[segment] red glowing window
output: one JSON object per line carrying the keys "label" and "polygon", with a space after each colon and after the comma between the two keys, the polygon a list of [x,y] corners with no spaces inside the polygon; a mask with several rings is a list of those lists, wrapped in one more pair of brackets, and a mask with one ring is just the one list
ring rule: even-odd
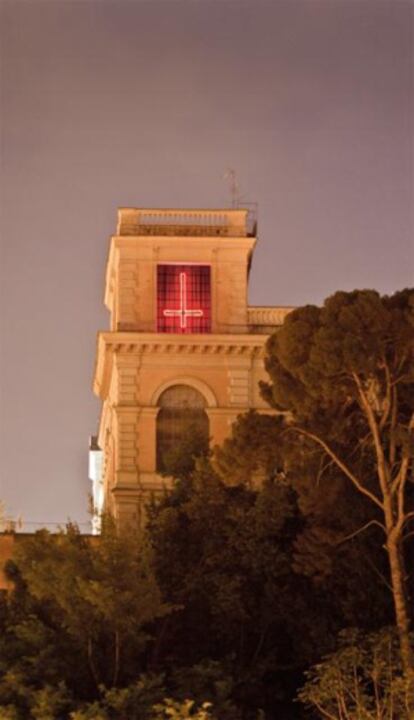
{"label": "red glowing window", "polygon": [[157,331],[173,333],[203,333],[211,331],[211,275],[209,266],[195,265],[158,265],[157,272]]}

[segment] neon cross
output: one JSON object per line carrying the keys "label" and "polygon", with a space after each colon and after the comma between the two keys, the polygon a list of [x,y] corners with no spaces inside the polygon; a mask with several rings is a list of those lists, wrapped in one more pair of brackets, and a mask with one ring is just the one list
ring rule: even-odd
{"label": "neon cross", "polygon": [[180,288],[180,308],[175,310],[171,309],[167,309],[163,310],[163,315],[167,317],[180,317],[180,328],[183,329],[187,327],[187,317],[202,317],[204,312],[200,309],[187,309],[187,278],[186,273],[182,272],[179,274]]}

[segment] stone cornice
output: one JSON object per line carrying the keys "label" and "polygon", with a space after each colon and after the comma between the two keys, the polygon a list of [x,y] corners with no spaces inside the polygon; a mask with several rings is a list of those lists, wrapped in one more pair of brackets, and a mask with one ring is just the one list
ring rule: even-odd
{"label": "stone cornice", "polygon": [[98,333],[96,363],[93,387],[95,393],[103,399],[106,397],[109,379],[111,374],[114,354],[122,354],[124,358],[128,356],[132,359],[148,355],[186,355],[263,357],[267,335],[259,334],[193,334],[189,335],[156,333],[112,332],[102,332]]}
{"label": "stone cornice", "polygon": [[177,244],[181,243],[184,247],[193,245],[199,249],[201,242],[203,250],[208,250],[233,249],[236,247],[251,249],[256,244],[257,240],[254,236],[235,235],[231,237],[218,237],[215,235],[210,236],[188,235],[158,235],[144,236],[136,234],[127,236],[113,235],[110,239],[110,250],[113,254],[120,248],[136,251],[131,253],[131,257],[141,257],[143,248],[152,250],[155,246],[170,248],[172,243]]}
{"label": "stone cornice", "polygon": [[[157,405],[141,406],[143,405],[129,405],[113,404],[110,409],[115,410],[118,416],[127,416],[129,415],[135,418],[139,415],[154,417],[158,412],[161,406]],[[204,408],[209,417],[218,416],[223,416],[228,417],[229,415],[234,416],[246,413],[245,409],[235,405],[227,405],[220,407],[206,407]],[[258,406],[250,406],[248,409],[264,415],[280,415],[285,413],[269,407]]]}

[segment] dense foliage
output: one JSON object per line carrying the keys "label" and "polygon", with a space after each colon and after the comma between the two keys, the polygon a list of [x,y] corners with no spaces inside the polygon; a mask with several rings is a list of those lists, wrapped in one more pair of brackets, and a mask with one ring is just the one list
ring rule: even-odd
{"label": "dense foliage", "polygon": [[[0,720],[168,720],[262,720],[327,717],[333,720],[408,720],[412,717],[410,679],[412,566],[414,501],[412,477],[414,389],[413,295],[407,292],[385,299],[372,292],[335,294],[322,308],[306,307],[293,312],[268,344],[267,366],[270,377],[262,392],[278,413],[240,415],[224,445],[209,452],[203,439],[191,434],[166,459],[166,471],[176,478],[174,490],[150,503],[145,537],[129,528],[121,532],[105,517],[100,540],[85,538],[72,524],[55,536],[43,531],[23,542],[8,568],[15,589],[0,601]],[[398,565],[391,566],[394,550]]]}
{"label": "dense foliage", "polygon": [[404,678],[397,632],[390,628],[384,628],[376,633],[366,634],[355,629],[346,630],[340,634],[336,651],[327,656],[307,673],[307,683],[299,694],[300,700],[323,717],[347,720],[380,720],[388,718],[411,718],[409,695]]}
{"label": "dense foliage", "polygon": [[409,638],[411,617],[405,541],[414,517],[413,469],[414,405],[414,292],[407,290],[381,298],[375,291],[338,292],[327,300],[322,308],[310,306],[296,310],[287,318],[283,328],[268,341],[267,368],[272,382],[263,385],[263,393],[275,407],[289,413],[294,447],[301,441],[302,453],[297,453],[293,463],[313,457],[319,459],[322,475],[327,471],[349,485],[360,503],[362,498],[369,503],[369,518],[366,526],[381,529],[388,562],[388,578],[391,589],[405,677],[411,689],[412,709],[414,714],[414,654]]}

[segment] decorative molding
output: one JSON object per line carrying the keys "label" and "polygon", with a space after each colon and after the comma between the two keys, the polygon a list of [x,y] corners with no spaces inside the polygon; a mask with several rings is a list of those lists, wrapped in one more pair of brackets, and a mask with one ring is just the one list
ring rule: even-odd
{"label": "decorative molding", "polygon": [[165,382],[157,388],[151,399],[151,405],[157,406],[160,397],[165,390],[175,385],[187,385],[199,391],[204,397],[207,403],[207,408],[217,408],[217,400],[212,390],[205,382],[191,376],[178,376],[173,379]]}
{"label": "decorative molding", "polygon": [[236,406],[245,408],[250,406],[250,368],[232,368],[228,370],[228,386],[229,398],[231,406]]}
{"label": "decorative molding", "polygon": [[267,338],[260,334],[232,334],[196,333],[183,334],[167,333],[110,332],[105,331],[98,334],[98,351],[105,347],[117,352],[140,352],[144,354],[149,352],[187,352],[194,353],[196,350],[201,353],[223,353],[227,354],[249,352],[263,349]]}
{"label": "decorative molding", "polygon": [[256,334],[235,334],[231,335],[203,334],[196,334],[180,335],[164,333],[101,332],[98,336],[97,359],[94,380],[94,392],[102,398],[106,396],[108,389],[108,384],[112,369],[114,355],[130,353],[133,357],[141,355],[145,356],[150,354],[165,355],[195,355],[220,356],[230,358],[240,357],[259,358],[264,357],[264,347],[268,336]]}
{"label": "decorative molding", "polygon": [[272,307],[252,306],[247,308],[248,326],[267,326],[271,327],[273,326],[277,327],[282,325],[287,315],[295,309],[294,307]]}

